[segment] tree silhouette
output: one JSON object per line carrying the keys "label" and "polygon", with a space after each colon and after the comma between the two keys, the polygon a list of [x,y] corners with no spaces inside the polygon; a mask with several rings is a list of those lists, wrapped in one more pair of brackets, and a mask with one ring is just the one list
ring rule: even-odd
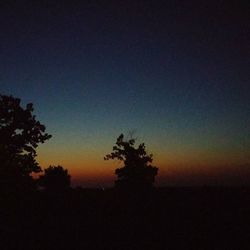
{"label": "tree silhouette", "polygon": [[44,170],[44,175],[42,175],[40,176],[38,181],[39,185],[49,191],[62,191],[67,190],[70,186],[70,180],[71,176],[68,174],[68,170],[63,168],[62,166],[49,166],[48,168]]}
{"label": "tree silhouette", "polygon": [[23,186],[25,183],[32,182],[32,177],[29,175],[34,172],[36,173],[41,171],[41,169],[35,158],[37,156],[36,149],[39,143],[43,143],[52,136],[46,133],[45,132],[45,126],[40,123],[32,113],[33,111],[33,104],[31,103],[27,104],[25,109],[20,106],[20,99],[12,97],[13,96],[0,95],[0,188],[7,187],[9,188],[13,185],[19,188]]}
{"label": "tree silhouette", "polygon": [[156,176],[158,171],[158,168],[151,165],[153,159],[153,155],[146,152],[144,143],[140,144],[136,149],[135,144],[135,139],[133,138],[127,141],[124,140],[124,136],[122,133],[117,139],[116,144],[113,148],[113,152],[112,152],[104,157],[105,160],[116,159],[123,162],[124,166],[115,170],[115,174],[118,176],[118,180],[116,180],[115,184],[117,187],[134,188],[138,188],[151,187],[154,182]]}

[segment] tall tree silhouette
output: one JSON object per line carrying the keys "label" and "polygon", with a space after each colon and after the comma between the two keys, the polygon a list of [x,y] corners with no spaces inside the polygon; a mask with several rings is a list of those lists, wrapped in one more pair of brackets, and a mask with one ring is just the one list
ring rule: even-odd
{"label": "tall tree silhouette", "polygon": [[38,181],[40,186],[44,188],[49,191],[63,191],[69,188],[70,186],[70,175],[68,174],[68,170],[63,168],[62,166],[49,166],[48,168],[44,170],[44,175],[42,175],[40,176]]}
{"label": "tall tree silhouette", "polygon": [[31,103],[27,104],[25,109],[20,106],[21,99],[12,97],[13,96],[0,95],[0,188],[15,186],[18,188],[23,187],[24,184],[32,180],[30,174],[34,172],[36,173],[42,171],[36,160],[36,149],[39,143],[43,143],[52,136],[46,133],[45,132],[45,126],[40,123],[32,113],[33,111],[33,104]]}
{"label": "tall tree silhouette", "polygon": [[135,145],[135,141],[134,137],[129,140],[124,140],[124,136],[122,133],[117,139],[116,144],[113,148],[113,152],[112,152],[104,157],[105,160],[116,159],[123,162],[124,166],[115,170],[115,174],[119,177],[114,184],[118,187],[132,188],[151,187],[154,182],[156,176],[158,171],[158,168],[151,165],[153,159],[153,155],[146,152],[144,143],[140,144],[136,149]]}

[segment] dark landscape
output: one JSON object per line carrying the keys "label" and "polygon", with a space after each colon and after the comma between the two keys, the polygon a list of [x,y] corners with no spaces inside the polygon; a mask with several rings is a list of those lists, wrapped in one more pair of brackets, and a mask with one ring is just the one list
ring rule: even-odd
{"label": "dark landscape", "polygon": [[125,192],[112,189],[107,190],[89,189],[72,189],[65,193],[54,193],[38,192],[27,195],[11,195],[1,196],[1,249],[226,249],[249,249],[250,225],[250,188],[215,187],[179,188],[158,188],[142,192]]}
{"label": "dark landscape", "polygon": [[134,250],[250,250],[250,36],[250,1],[206,0],[69,0],[0,0],[0,250]]}

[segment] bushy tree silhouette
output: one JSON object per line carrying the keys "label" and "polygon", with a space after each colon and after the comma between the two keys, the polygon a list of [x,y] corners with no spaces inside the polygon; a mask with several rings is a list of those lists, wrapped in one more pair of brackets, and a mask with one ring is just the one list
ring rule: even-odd
{"label": "bushy tree silhouette", "polygon": [[36,156],[36,149],[39,143],[43,143],[52,136],[46,133],[45,132],[45,126],[40,123],[32,113],[33,111],[33,104],[31,103],[27,104],[25,109],[20,106],[20,99],[12,97],[13,96],[0,95],[0,188],[8,188],[15,187],[19,189],[32,182],[32,177],[29,175],[33,172],[37,173],[41,171],[41,169],[35,158]]}
{"label": "bushy tree silhouette", "polygon": [[41,175],[39,178],[38,182],[40,186],[49,191],[63,191],[67,190],[70,186],[70,175],[68,174],[68,170],[63,168],[62,166],[49,166],[48,168],[44,170],[44,175]]}
{"label": "bushy tree silhouette", "polygon": [[115,185],[116,187],[133,188],[138,188],[151,187],[153,184],[158,171],[158,168],[151,165],[153,159],[153,155],[146,152],[144,143],[140,144],[136,149],[135,145],[135,141],[134,137],[129,140],[124,140],[124,136],[122,133],[117,139],[116,144],[113,148],[113,152],[112,152],[104,157],[105,160],[113,159],[117,159],[123,162],[124,166],[115,170],[115,174],[118,176],[118,180],[116,180]]}

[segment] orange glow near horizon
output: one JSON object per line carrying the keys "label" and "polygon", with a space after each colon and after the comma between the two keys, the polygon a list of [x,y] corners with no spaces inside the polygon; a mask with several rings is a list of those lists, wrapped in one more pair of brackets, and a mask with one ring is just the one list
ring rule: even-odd
{"label": "orange glow near horizon", "polygon": [[[201,151],[190,149],[185,149],[187,150],[171,152],[158,151],[154,155],[154,159],[153,164],[159,168],[159,173],[156,179],[156,185],[166,185],[171,184],[175,185],[196,184],[216,184],[221,179],[225,178],[231,180],[235,175],[238,179],[241,175],[250,176],[248,168],[244,168],[239,169],[239,166],[244,165],[244,158],[241,154],[233,153],[229,155],[225,152]],[[112,186],[114,181],[116,178],[114,172],[116,168],[123,165],[117,161],[104,161],[103,156],[104,158],[105,153],[110,151],[103,148],[95,149],[96,150],[85,149],[85,151],[65,149],[48,148],[44,147],[38,154],[38,161],[43,169],[51,165],[61,165],[65,168],[67,168],[72,178],[72,184],[89,187]]]}
{"label": "orange glow near horizon", "polygon": [[[241,175],[250,176],[248,168],[240,167],[249,163],[249,152],[247,149],[243,150],[233,145],[227,145],[224,141],[220,144],[208,137],[200,139],[194,135],[184,140],[182,137],[169,137],[169,140],[165,139],[154,134],[147,136],[143,136],[139,137],[138,142],[144,141],[147,149],[149,153],[153,153],[153,165],[157,166],[159,170],[156,180],[156,185],[175,184],[183,185],[186,183],[194,183],[206,184],[219,182],[222,178],[233,179],[235,175],[240,180]],[[72,183],[84,186],[101,186],[103,185],[112,186],[116,177],[114,173],[116,168],[123,166],[119,161],[105,161],[104,156],[112,151],[112,147],[116,137],[97,135],[91,139],[83,141],[80,137],[66,134],[62,138],[59,134],[38,148],[38,155],[37,159],[42,168],[46,168],[50,165],[60,165],[67,169],[72,177]]]}

